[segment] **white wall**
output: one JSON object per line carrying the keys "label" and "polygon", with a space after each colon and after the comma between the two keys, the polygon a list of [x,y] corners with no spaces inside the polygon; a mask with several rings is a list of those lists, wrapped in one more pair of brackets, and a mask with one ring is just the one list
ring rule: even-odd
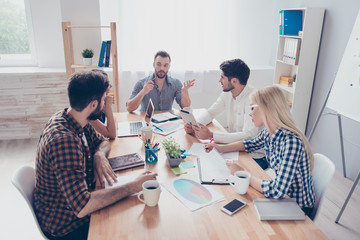
{"label": "white wall", "polygon": [[[61,21],[71,21],[72,25],[93,25],[100,26],[99,0],[50,0],[46,1],[38,0],[30,0],[30,5],[33,22],[35,45],[38,61],[38,66],[45,68],[64,68],[65,66],[63,43],[62,30]],[[85,48],[91,48],[95,50],[95,54],[99,52],[101,39],[101,34],[99,29],[73,29],[73,38],[75,63],[82,63],[81,51]],[[95,59],[99,57],[98,55],[94,55]]]}
{"label": "white wall", "polygon": [[46,1],[38,0],[30,0],[31,16],[32,14],[35,45],[36,52],[38,65],[40,67],[47,67],[62,68],[65,66],[61,26],[61,22],[60,1],[56,0],[50,0]]}

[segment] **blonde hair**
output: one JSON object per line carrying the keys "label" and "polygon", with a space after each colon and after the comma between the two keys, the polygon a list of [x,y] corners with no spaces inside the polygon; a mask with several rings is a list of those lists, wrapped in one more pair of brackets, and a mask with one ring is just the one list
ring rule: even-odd
{"label": "blonde hair", "polygon": [[290,108],[283,93],[281,89],[276,86],[270,86],[259,90],[253,93],[250,97],[253,103],[257,104],[264,114],[264,124],[268,129],[268,122],[274,123],[277,127],[285,129],[294,133],[302,140],[309,160],[309,168],[312,172],[314,160],[313,153],[309,143],[302,131],[297,128],[290,111]]}

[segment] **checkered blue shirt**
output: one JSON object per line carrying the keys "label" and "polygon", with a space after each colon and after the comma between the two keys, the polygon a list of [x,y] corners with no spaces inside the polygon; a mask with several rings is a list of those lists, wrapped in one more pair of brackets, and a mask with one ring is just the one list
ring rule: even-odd
{"label": "checkered blue shirt", "polygon": [[275,170],[276,176],[275,180],[263,180],[261,185],[262,191],[265,197],[279,199],[283,198],[287,195],[292,198],[295,198],[298,204],[301,208],[306,207],[313,207],[315,200],[315,196],[312,178],[309,167],[307,154],[302,140],[294,133],[287,130],[278,128],[271,136],[265,127],[259,135],[252,139],[244,139],[245,148],[247,152],[251,152],[260,148],[264,148],[266,158],[271,168]]}

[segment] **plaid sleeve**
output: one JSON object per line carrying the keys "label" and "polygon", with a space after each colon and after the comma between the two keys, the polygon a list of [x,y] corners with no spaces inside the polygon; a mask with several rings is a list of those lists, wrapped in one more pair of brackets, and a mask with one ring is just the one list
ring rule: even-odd
{"label": "plaid sleeve", "polygon": [[251,139],[244,139],[243,141],[245,148],[246,152],[248,152],[249,153],[262,148],[264,147],[265,139],[265,129],[263,129],[257,136]]}
{"label": "plaid sleeve", "polygon": [[88,132],[91,139],[91,143],[90,143],[94,149],[95,150],[97,150],[99,146],[102,142],[107,140],[104,136],[96,131],[91,124],[88,124]]}
{"label": "plaid sleeve", "polygon": [[277,172],[276,176],[274,180],[263,180],[261,185],[262,191],[265,197],[272,198],[284,198],[288,193],[288,191],[292,183],[297,170],[297,167],[299,163],[299,159],[301,159],[301,155],[303,151],[303,144],[300,139],[293,135],[289,135],[286,140],[282,142],[280,147],[282,150],[279,157],[281,159],[279,168]]}
{"label": "plaid sleeve", "polygon": [[73,135],[64,135],[51,141],[49,149],[49,157],[54,169],[54,173],[58,181],[62,193],[65,198],[70,209],[77,215],[84,207],[90,199],[90,194],[85,178],[86,178],[83,152],[82,147]]}

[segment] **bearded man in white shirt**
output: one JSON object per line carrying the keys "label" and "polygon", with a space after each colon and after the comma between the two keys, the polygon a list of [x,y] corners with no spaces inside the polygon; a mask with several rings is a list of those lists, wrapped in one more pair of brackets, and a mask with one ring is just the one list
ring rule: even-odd
{"label": "bearded man in white shirt", "polygon": [[[197,118],[198,122],[198,126],[193,126],[188,123],[185,127],[186,133],[194,135],[201,140],[212,139],[218,143],[229,143],[257,136],[260,131],[253,123],[250,116],[250,101],[249,96],[256,89],[246,84],[250,74],[250,70],[246,63],[239,59],[235,59],[231,60],[225,61],[219,66],[222,71],[220,81],[223,91],[217,100],[202,115]],[[228,132],[212,132],[206,125],[212,122],[212,120],[225,112],[226,116]],[[264,169],[268,168],[268,164],[262,149],[251,154],[254,160]]]}

